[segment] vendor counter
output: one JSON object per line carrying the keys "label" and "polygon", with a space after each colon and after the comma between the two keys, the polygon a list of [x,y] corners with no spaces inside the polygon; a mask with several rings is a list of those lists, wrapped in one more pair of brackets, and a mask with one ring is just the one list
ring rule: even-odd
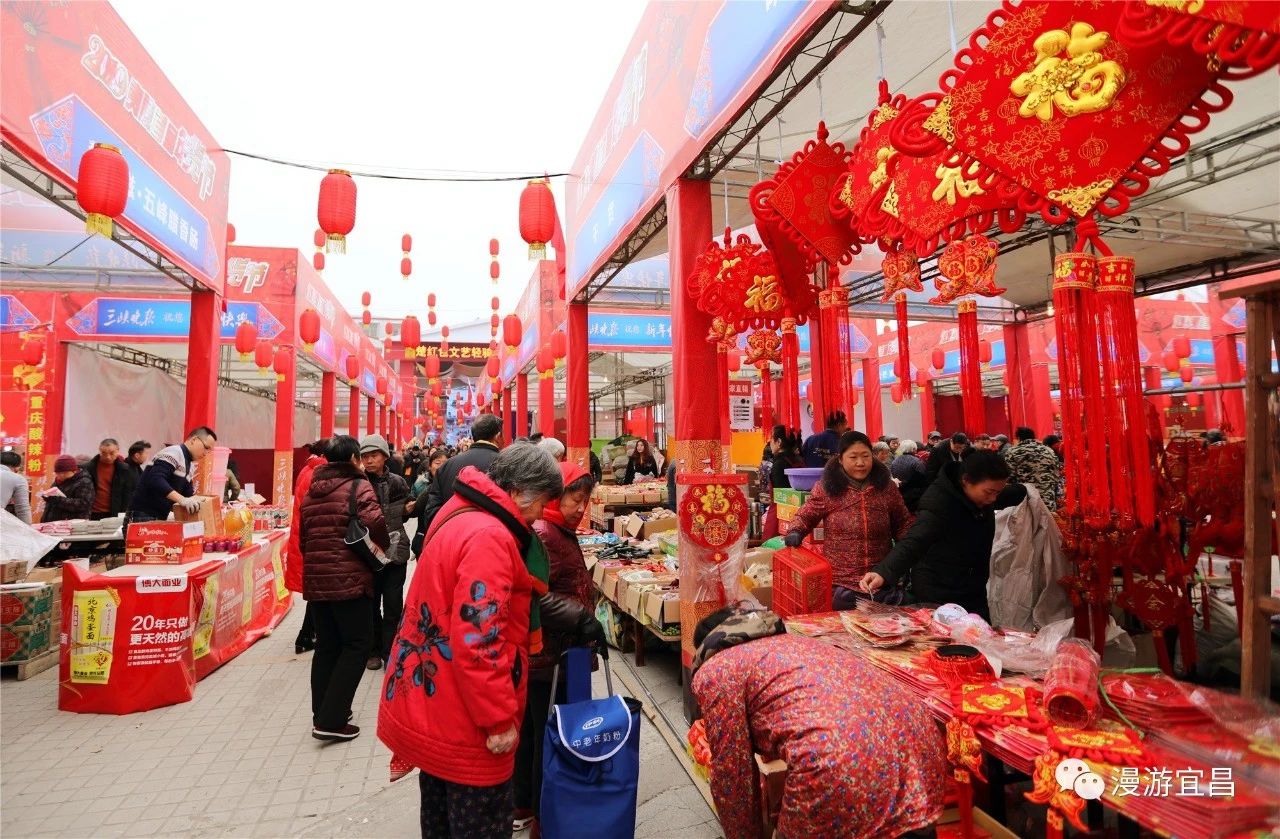
{"label": "vendor counter", "polygon": [[197,682],[271,632],[284,618],[292,604],[292,593],[284,586],[283,559],[287,530],[255,533],[252,544],[236,553],[206,553],[200,560],[182,565],[128,564],[103,573],[92,573],[70,564],[64,566],[61,599],[61,631],[59,637],[59,709],[75,712],[125,714],[192,700]]}

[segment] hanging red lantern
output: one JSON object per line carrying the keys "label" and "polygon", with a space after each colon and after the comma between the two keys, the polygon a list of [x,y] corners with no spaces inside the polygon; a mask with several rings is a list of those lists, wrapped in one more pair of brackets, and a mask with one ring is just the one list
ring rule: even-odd
{"label": "hanging red lantern", "polygon": [[404,346],[407,358],[413,357],[415,350],[421,345],[421,330],[420,323],[414,315],[408,315],[402,320],[400,333],[401,342]]}
{"label": "hanging red lantern", "polygon": [[440,359],[438,355],[428,355],[425,359],[424,365],[427,378],[429,382],[434,382],[438,380],[440,373]]}
{"label": "hanging red lantern", "polygon": [[500,302],[498,296],[491,297],[491,307],[492,311],[497,312],[500,307]]}
{"label": "hanging red lantern", "polygon": [[428,311],[428,325],[434,327],[437,322],[437,314],[433,311]]}
{"label": "hanging red lantern", "polygon": [[412,262],[410,258],[406,256],[401,259],[400,265],[400,269],[403,279],[407,280],[412,272]]}
{"label": "hanging red lantern", "polygon": [[283,382],[293,369],[293,353],[292,348],[285,346],[281,346],[275,352],[272,366],[276,374],[276,378],[277,382]]}
{"label": "hanging red lantern", "polygon": [[228,222],[226,235],[227,239],[227,244],[234,244],[236,237],[236,229],[233,223]]}
{"label": "hanging red lantern", "polygon": [[318,273],[322,273],[324,271],[326,263],[325,254],[318,250],[313,256],[313,267]]}
{"label": "hanging red lantern", "polygon": [[39,367],[44,358],[46,346],[46,339],[42,336],[30,336],[22,343],[21,352],[22,361],[24,365],[32,367]]}
{"label": "hanging red lantern", "polygon": [[916,373],[916,385],[923,390],[930,381],[930,377],[926,371],[921,370]]}
{"label": "hanging red lantern", "polygon": [[555,357],[550,346],[543,346],[538,351],[536,358],[536,362],[538,373],[544,377],[551,374],[554,370],[555,366]]}
{"label": "hanging red lantern", "polygon": [[370,306],[371,302],[371,293],[368,291],[364,291],[361,296],[361,305],[366,308]]}
{"label": "hanging red lantern", "polygon": [[499,240],[495,238],[491,238],[489,242],[489,253],[492,259],[498,257],[499,253]]}
{"label": "hanging red lantern", "polygon": [[1189,358],[1191,354],[1191,346],[1188,338],[1184,336],[1179,336],[1172,341],[1172,350],[1177,357],[1181,359]]}
{"label": "hanging red lantern", "polygon": [[944,369],[946,362],[946,355],[944,351],[940,349],[934,349],[931,354],[931,366],[936,370],[940,371]]}
{"label": "hanging red lantern", "polygon": [[993,354],[991,342],[985,339],[979,342],[979,360],[981,364],[989,364],[992,360]]}
{"label": "hanging red lantern", "polygon": [[449,351],[449,343],[447,339],[443,337],[439,343],[439,352],[442,357],[447,355]]}
{"label": "hanging red lantern", "polygon": [[86,231],[112,238],[113,220],[124,212],[128,200],[129,186],[129,166],[117,147],[103,143],[96,143],[81,156],[77,178],[76,201],[86,213]]}
{"label": "hanging red lantern", "polygon": [[313,239],[313,244],[317,250],[321,250],[325,247],[326,237],[324,231],[320,229],[314,230]]}
{"label": "hanging red lantern", "polygon": [[350,381],[355,381],[359,374],[359,363],[356,355],[348,355],[345,360],[345,368],[346,378]]}
{"label": "hanging red lantern", "polygon": [[491,355],[486,362],[486,373],[491,378],[497,378],[500,371],[500,363],[497,356]]}
{"label": "hanging red lantern", "polygon": [[1162,354],[1161,360],[1165,368],[1168,372],[1177,372],[1181,366],[1181,359],[1172,351],[1167,351]]}
{"label": "hanging red lantern", "polygon": [[433,380],[430,384],[430,392],[432,396],[438,398],[443,395],[443,384],[438,380]]}
{"label": "hanging red lantern", "polygon": [[427,297],[428,307],[433,309],[437,304],[437,297],[434,292],[430,292]]}
{"label": "hanging red lantern", "polygon": [[556,221],[556,212],[553,194],[546,179],[535,179],[526,183],[519,200],[519,226],[522,239],[529,245],[529,260],[544,258],[546,254],[546,245],[553,238]]}
{"label": "hanging red lantern", "polygon": [[727,368],[730,373],[735,373],[740,372],[742,361],[740,352],[736,347],[727,352]]}
{"label": "hanging red lantern", "polygon": [[362,313],[361,321],[363,325],[367,326],[371,325],[371,314],[369,310],[365,309]]}
{"label": "hanging red lantern", "polygon": [[448,325],[441,326],[441,338],[447,339],[450,334],[450,330]]}
{"label": "hanging red lantern", "polygon": [[1203,395],[1198,392],[1186,394],[1185,400],[1187,407],[1195,408],[1201,406],[1203,402]]}
{"label": "hanging red lantern", "polygon": [[394,327],[392,323],[388,321],[384,323],[384,333],[387,337],[394,335]]}
{"label": "hanging red lantern", "polygon": [[567,335],[562,331],[558,331],[551,334],[550,345],[551,349],[557,364],[562,364],[567,352]]}
{"label": "hanging red lantern", "polygon": [[241,322],[236,328],[234,340],[234,346],[242,361],[247,361],[254,351],[258,335],[256,325],[252,322],[247,320]]}
{"label": "hanging red lantern", "polygon": [[1184,383],[1191,383],[1194,378],[1194,370],[1190,365],[1180,367],[1179,372],[1180,379]]}
{"label": "hanging red lantern", "polygon": [[259,339],[255,348],[254,355],[255,364],[259,369],[264,371],[272,366],[274,353],[274,348],[271,342],[266,339]]}
{"label": "hanging red lantern", "polygon": [[410,234],[407,233],[402,235],[401,244],[402,254],[407,256],[411,252],[412,246],[412,238]]}
{"label": "hanging red lantern", "polygon": [[321,181],[317,210],[318,221],[327,238],[326,251],[346,253],[346,237],[355,226],[357,188],[348,171],[333,169]]}
{"label": "hanging red lantern", "polygon": [[500,323],[500,319],[497,313],[492,313],[490,319],[490,323],[491,329],[495,335]]}
{"label": "hanging red lantern", "polygon": [[500,267],[498,262],[495,260],[490,263],[490,279],[496,282],[500,276]]}
{"label": "hanging red lantern", "polygon": [[320,316],[314,309],[308,308],[299,315],[299,336],[303,343],[304,349],[309,350],[320,340],[321,324]]}
{"label": "hanging red lantern", "polygon": [[383,396],[387,395],[388,383],[386,376],[378,376],[376,380],[376,392],[378,396]]}
{"label": "hanging red lantern", "polygon": [[503,321],[503,336],[504,342],[510,351],[513,352],[518,348],[522,340],[522,324],[518,316],[514,314],[510,314]]}
{"label": "hanging red lantern", "polygon": [[392,349],[393,343],[392,339],[389,335],[386,337],[384,337],[382,344],[384,356],[390,353]]}
{"label": "hanging red lantern", "polygon": [[902,387],[900,382],[894,382],[891,386],[890,392],[892,401],[896,404],[902,403],[903,397]]}

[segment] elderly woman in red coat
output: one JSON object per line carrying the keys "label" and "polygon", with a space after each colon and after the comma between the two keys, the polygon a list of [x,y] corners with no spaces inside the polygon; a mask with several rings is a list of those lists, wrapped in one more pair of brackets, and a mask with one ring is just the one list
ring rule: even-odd
{"label": "elderly woman in red coat", "polygon": [[944,737],[927,709],[890,678],[856,656],[816,639],[786,634],[781,620],[771,612],[722,610],[701,621],[694,634],[698,646],[691,688],[702,709],[711,756],[711,789],[726,839],[756,839],[762,805],[754,773],[754,754],[788,764],[776,834],[787,839],[888,839],[905,836],[930,836],[943,808],[947,769]]}
{"label": "elderly woman in red coat", "polygon": [[563,486],[559,466],[548,453],[529,443],[516,443],[496,455],[487,475],[470,466],[460,471],[452,495],[433,520],[407,596],[401,625],[392,647],[379,714],[378,736],[391,749],[393,777],[419,767],[421,835],[462,839],[507,839],[512,827],[511,783],[518,735],[524,712],[530,654],[541,649],[541,615],[534,596],[547,592],[547,555],[530,528],[547,503],[560,497]]}
{"label": "elderly woman in red coat", "polygon": [[821,552],[833,569],[833,608],[850,609],[855,607],[862,576],[890,553],[895,541],[904,537],[914,521],[886,466],[874,457],[871,440],[859,431],[847,431],[839,439],[837,454],[827,463],[822,477],[791,523],[785,538],[787,546],[798,547],[805,536],[821,525],[825,529]]}

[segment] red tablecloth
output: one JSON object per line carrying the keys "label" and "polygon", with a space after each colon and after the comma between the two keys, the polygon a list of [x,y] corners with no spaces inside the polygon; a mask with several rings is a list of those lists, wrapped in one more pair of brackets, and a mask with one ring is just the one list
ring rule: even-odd
{"label": "red tablecloth", "polygon": [[209,554],[197,562],[177,566],[127,565],[102,574],[92,574],[70,564],[64,566],[59,672],[59,709],[77,712],[125,714],[192,700],[196,682],[249,647],[281,622],[292,604],[292,595],[284,586],[281,557],[287,535],[283,530],[257,534],[253,545],[235,554]]}

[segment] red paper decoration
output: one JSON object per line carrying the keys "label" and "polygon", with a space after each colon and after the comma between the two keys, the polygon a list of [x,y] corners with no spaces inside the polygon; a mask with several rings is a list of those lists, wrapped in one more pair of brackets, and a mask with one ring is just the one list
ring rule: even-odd
{"label": "red paper decoration", "polygon": [[255,364],[259,369],[264,371],[272,366],[274,355],[274,348],[271,342],[266,339],[259,339],[255,348],[254,355]]}
{"label": "red paper decoration", "polygon": [[76,201],[86,213],[86,231],[111,238],[113,230],[113,220],[124,212],[129,196],[129,166],[117,147],[103,143],[96,143],[81,156],[77,177]]}
{"label": "red paper decoration", "polygon": [[515,352],[521,343],[522,339],[522,324],[518,316],[514,314],[509,314],[503,321],[503,336],[504,342],[510,352]]}
{"label": "red paper decoration", "polygon": [[42,336],[30,336],[21,344],[21,356],[23,364],[32,367],[39,367],[43,361],[46,348],[46,339]]}
{"label": "red paper decoration", "polygon": [[722,553],[735,543],[745,530],[749,519],[749,507],[739,485],[729,483],[709,482],[688,484],[680,504],[679,514],[682,534],[686,534],[700,547],[717,552],[713,559],[718,562],[726,556]]}
{"label": "red paper decoration", "polygon": [[439,379],[440,373],[441,361],[439,356],[434,354],[430,354],[425,357],[424,363],[425,373],[429,382],[435,382]]}
{"label": "red paper decoration", "polygon": [[348,171],[333,169],[322,179],[317,208],[317,218],[321,229],[327,235],[326,251],[346,253],[346,237],[354,227],[356,211],[356,186]]}
{"label": "red paper decoration", "polygon": [[746,363],[750,365],[767,367],[769,363],[781,363],[781,338],[776,332],[766,329],[756,329],[748,336],[747,343]]}
{"label": "red paper decoration", "polygon": [[247,320],[240,323],[236,328],[234,340],[234,346],[242,361],[247,361],[254,351],[258,336],[257,327],[253,322]]}
{"label": "red paper decoration", "polygon": [[324,231],[320,229],[314,230],[313,239],[313,243],[316,249],[320,250],[324,248],[326,241],[326,237]]}
{"label": "red paper decoration", "polygon": [[1226,67],[1223,76],[1228,79],[1244,79],[1261,73],[1280,63],[1280,17],[1270,3],[1246,3],[1205,0],[1172,4],[1153,4],[1139,0],[1127,0],[1118,27],[1118,35],[1128,43],[1144,45],[1163,42],[1175,47],[1188,47]]}
{"label": "red paper decoration", "polygon": [[359,363],[356,355],[348,355],[345,360],[344,364],[346,377],[349,381],[354,382],[357,378],[359,374]]}
{"label": "red paper decoration", "polygon": [[[526,183],[519,200],[519,224],[521,237],[529,246],[529,260],[544,258],[546,253],[546,245],[553,237],[556,224],[556,212],[553,194],[546,179],[535,179]],[[496,240],[491,241],[491,252],[496,250]]]}
{"label": "red paper decoration", "polygon": [[919,292],[923,291],[919,261],[915,253],[903,247],[895,247],[887,252],[882,261],[882,272],[884,276],[884,289],[881,300],[885,303],[899,294],[905,302],[905,297],[902,293],[908,291]]}
{"label": "red paper decoration", "polygon": [[299,335],[305,349],[309,350],[319,341],[321,332],[321,322],[319,314],[313,309],[307,308],[299,316]]}
{"label": "red paper decoration", "polygon": [[938,259],[939,277],[935,279],[935,286],[940,293],[929,301],[936,304],[950,303],[963,296],[975,294],[988,297],[994,297],[1004,294],[1006,290],[995,285],[994,277],[997,266],[998,246],[983,234],[975,234],[965,239],[956,241],[948,245]]}

